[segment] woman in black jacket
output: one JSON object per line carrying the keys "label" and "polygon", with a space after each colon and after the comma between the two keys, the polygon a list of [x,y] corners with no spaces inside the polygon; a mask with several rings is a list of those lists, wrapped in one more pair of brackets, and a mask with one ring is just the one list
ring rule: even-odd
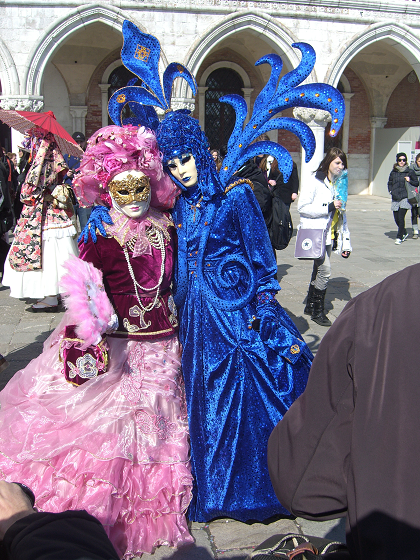
{"label": "woman in black jacket", "polygon": [[406,184],[409,182],[413,187],[418,187],[419,183],[416,175],[413,170],[409,168],[406,154],[401,152],[396,155],[396,161],[390,174],[388,182],[388,190],[392,196],[391,210],[393,211],[395,222],[398,228],[397,236],[395,244],[399,245],[408,238],[408,234],[405,228],[405,217],[407,210],[412,209],[408,199]]}

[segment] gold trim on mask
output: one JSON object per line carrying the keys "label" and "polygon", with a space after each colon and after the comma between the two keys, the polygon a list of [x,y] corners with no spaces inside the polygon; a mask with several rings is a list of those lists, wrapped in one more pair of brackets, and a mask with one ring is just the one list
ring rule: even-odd
{"label": "gold trim on mask", "polygon": [[112,197],[118,205],[122,206],[123,205],[129,204],[134,201],[139,202],[144,202],[148,200],[150,192],[150,180],[145,174],[139,177],[135,177],[128,173],[127,177],[121,180],[112,180],[108,185],[109,190]]}

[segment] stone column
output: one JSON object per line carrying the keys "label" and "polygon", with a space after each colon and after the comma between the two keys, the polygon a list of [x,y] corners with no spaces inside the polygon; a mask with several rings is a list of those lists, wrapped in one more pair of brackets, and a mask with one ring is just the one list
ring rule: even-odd
{"label": "stone column", "polygon": [[196,89],[198,89],[198,93],[199,113],[199,122],[200,126],[203,131],[205,130],[205,94],[208,88],[204,86],[200,86]]}
{"label": "stone column", "polygon": [[349,139],[349,133],[350,111],[350,101],[354,94],[355,93],[342,93],[345,101],[345,115],[343,125],[342,145],[342,149],[346,154],[348,153]]}
{"label": "stone column", "polygon": [[101,99],[102,121],[102,127],[108,126],[108,92],[110,85],[111,84],[105,83],[100,83],[98,85],[101,91]]}
{"label": "stone column", "polygon": [[247,116],[245,120],[245,124],[248,122],[251,114],[251,100],[250,102],[251,95],[254,89],[255,88],[249,88],[243,87],[245,88],[241,88],[244,94],[244,98],[246,102],[248,111],[247,112]]}
{"label": "stone column", "polygon": [[73,133],[77,131],[85,134],[85,120],[87,112],[87,106],[70,106],[69,108],[72,119],[72,125]]}
{"label": "stone column", "polygon": [[194,111],[195,107],[195,101],[193,98],[189,97],[172,97],[171,100],[171,109],[176,110],[182,109],[186,109],[190,111],[191,113]]}
{"label": "stone column", "polygon": [[24,137],[25,136],[13,128],[11,128],[11,136],[12,152],[17,154],[18,159],[19,159],[18,154],[18,150],[19,150],[18,146],[21,145]]}
{"label": "stone column", "polygon": [[380,128],[384,128],[387,122],[387,118],[383,117],[370,117],[371,127],[370,149],[369,172],[369,181],[368,194],[371,195],[373,194],[373,177],[374,163],[375,153],[376,133],[376,129]]}
{"label": "stone column", "polygon": [[305,153],[302,147],[301,149],[301,161],[300,182],[301,188],[305,186],[306,181],[313,173],[317,168],[324,156],[324,142],[325,128],[331,120],[330,114],[326,111],[317,109],[297,107],[293,109],[293,113],[296,118],[306,123],[312,130],[314,134],[316,143],[315,151],[313,156],[309,163],[305,163]]}

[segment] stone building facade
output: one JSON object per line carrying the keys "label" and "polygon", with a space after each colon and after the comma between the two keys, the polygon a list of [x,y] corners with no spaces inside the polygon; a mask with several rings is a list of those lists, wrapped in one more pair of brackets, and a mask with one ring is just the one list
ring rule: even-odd
{"label": "stone building facade", "polygon": [[[215,100],[219,93],[235,91],[243,96],[250,108],[270,74],[268,65],[255,66],[255,62],[265,53],[274,52],[283,57],[284,73],[299,65],[300,53],[291,44],[300,41],[311,43],[317,54],[317,61],[308,81],[329,83],[340,89],[346,100],[346,119],[336,141],[349,155],[351,192],[387,195],[386,180],[398,150],[415,152],[420,134],[420,112],[417,107],[420,91],[420,0],[343,0],[339,2],[328,0],[249,1],[235,0],[104,0],[99,4],[83,4],[76,0],[14,0],[0,5],[0,100],[2,107],[26,110],[53,110],[58,120],[70,133],[80,129],[88,135],[108,123],[107,104],[110,92],[127,78],[119,60],[122,41],[121,29],[124,19],[130,19],[141,29],[158,37],[162,47],[161,65],[174,61],[184,63],[197,78],[198,92],[195,101],[181,80],[175,83],[173,106],[191,108],[215,146],[224,141],[231,117]],[[313,170],[331,140],[328,136],[329,116],[321,111],[295,109],[294,114],[310,125],[317,139],[317,152],[309,164],[301,163],[300,144],[290,132],[274,133],[273,139],[280,141],[301,165],[301,178]],[[17,145],[20,136],[1,126],[0,137],[8,149]]]}

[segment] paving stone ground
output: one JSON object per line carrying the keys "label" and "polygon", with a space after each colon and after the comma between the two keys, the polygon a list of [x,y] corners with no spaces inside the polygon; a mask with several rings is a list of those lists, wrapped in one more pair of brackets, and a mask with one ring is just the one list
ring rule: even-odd
{"label": "paving stone ground", "polygon": [[[338,255],[332,254],[332,273],[326,297],[326,310],[333,321],[351,298],[371,287],[390,275],[420,260],[420,240],[409,239],[400,246],[395,245],[396,229],[391,212],[389,199],[376,197],[350,196],[348,203],[348,219],[354,251],[348,260]],[[254,547],[273,534],[295,531],[310,535],[326,536],[339,540],[344,540],[344,521],[312,522],[298,518],[277,518],[264,523],[245,523],[224,519],[207,523],[192,523],[190,528],[196,543],[176,550],[161,546],[153,555],[144,555],[142,560],[220,560],[244,560]],[[17,300],[9,297],[9,289],[0,285],[0,351],[11,364],[0,376],[0,390],[13,375],[41,352],[43,343],[62,318],[63,312],[55,314],[33,314],[26,311],[32,300]],[[279,279],[282,288],[278,299],[294,321],[314,354],[327,329],[316,324],[303,314],[304,303],[312,268],[312,262],[294,260],[294,238],[287,249],[277,252]],[[295,204],[292,208],[293,223],[297,225],[299,220]],[[409,215],[405,222],[410,225]]]}

